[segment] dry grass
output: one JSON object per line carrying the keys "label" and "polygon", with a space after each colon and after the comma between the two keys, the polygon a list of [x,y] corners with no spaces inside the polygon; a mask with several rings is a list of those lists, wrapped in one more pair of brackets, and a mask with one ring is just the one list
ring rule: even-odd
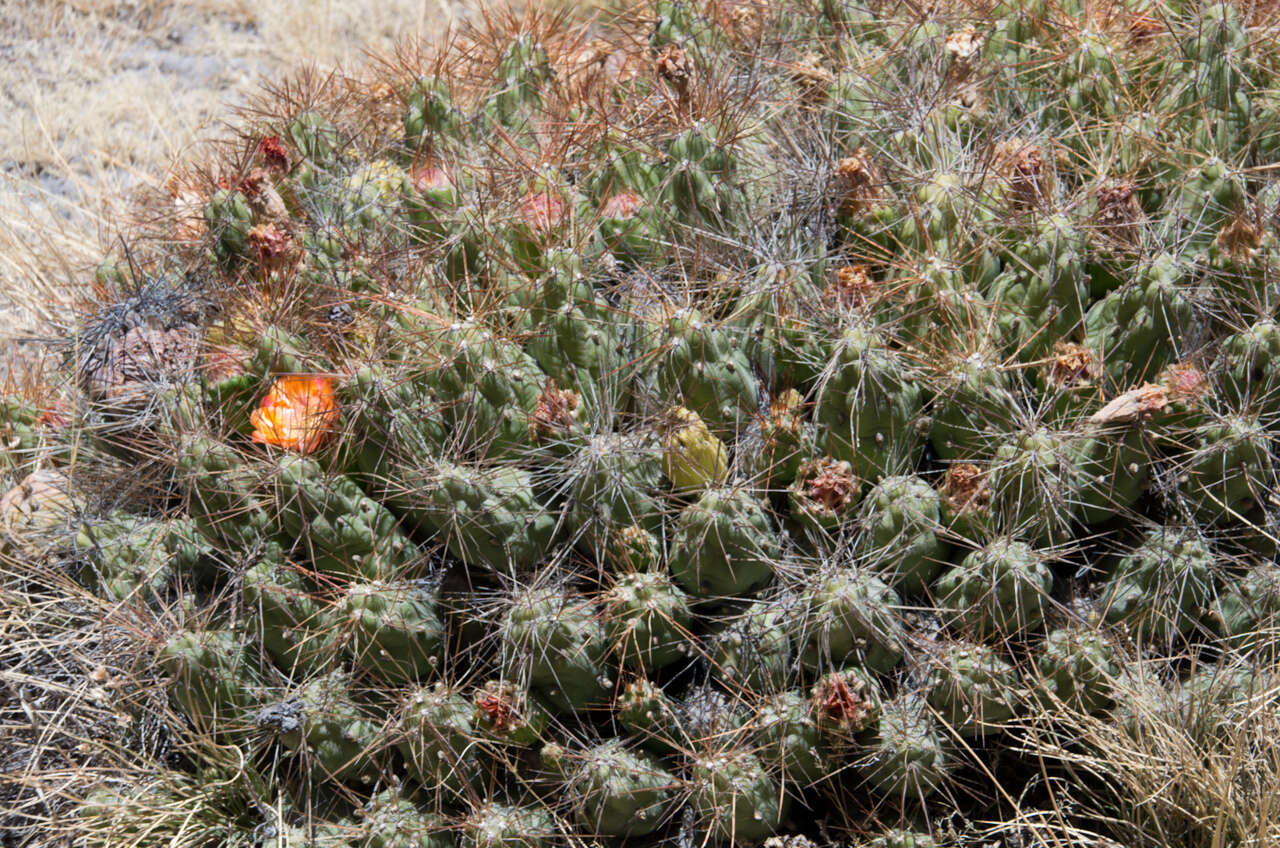
{"label": "dry grass", "polygon": [[156,719],[165,702],[152,675],[137,667],[140,643],[137,631],[118,612],[53,570],[8,552],[3,558],[0,598],[0,773],[0,840],[6,845],[75,843],[71,807],[100,781],[116,775],[139,776],[136,764],[168,744],[163,722]]}
{"label": "dry grass", "polygon": [[365,52],[389,49],[397,40],[431,36],[452,18],[469,14],[468,4],[460,0],[18,0],[0,4],[0,183],[0,362],[19,356],[15,379],[42,360],[42,346],[20,340],[46,334],[65,324],[77,286],[125,226],[132,199],[139,190],[161,187],[171,164],[186,155],[198,139],[217,132],[221,123],[259,87],[308,65],[359,64]]}
{"label": "dry grass", "polygon": [[1190,679],[1172,688],[1155,669],[1133,660],[1115,686],[1118,710],[1100,715],[1086,715],[1061,703],[1028,717],[1021,742],[1024,752],[1042,763],[1044,784],[1052,801],[1050,808],[1019,816],[996,829],[1006,834],[1024,828],[1034,833],[1031,845],[1112,844],[1078,828],[1081,822],[1103,827],[1126,845],[1190,848],[1273,848],[1280,843],[1280,801],[1274,790],[1280,783],[1280,687],[1275,664],[1264,660],[1244,661],[1229,657],[1197,668]]}

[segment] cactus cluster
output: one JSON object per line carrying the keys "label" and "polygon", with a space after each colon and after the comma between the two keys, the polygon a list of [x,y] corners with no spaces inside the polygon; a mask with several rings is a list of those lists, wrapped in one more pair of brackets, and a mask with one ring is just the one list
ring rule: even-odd
{"label": "cactus cluster", "polygon": [[405,59],[246,118],[241,155],[216,162],[196,223],[197,239],[161,234],[162,256],[99,274],[116,301],[79,330],[96,354],[78,363],[73,412],[45,417],[15,397],[2,405],[6,467],[18,485],[70,462],[136,472],[80,516],[66,545],[86,586],[174,628],[155,642],[181,720],[258,770],[256,808],[287,811],[281,828],[321,819],[361,845],[745,844],[833,827],[885,845],[935,845],[926,829],[953,815],[988,822],[1041,773],[1020,742],[1031,721],[1057,710],[1123,715],[1126,662],[1166,662],[1174,689],[1182,657],[1263,662],[1277,654],[1276,431],[1280,99],[1274,96],[1275,41],[1233,4],[1177,2],[1153,18],[1142,3],[997,2],[979,27],[957,7],[800,0],[658,0],[581,28],[543,13],[486,16],[424,64]]}

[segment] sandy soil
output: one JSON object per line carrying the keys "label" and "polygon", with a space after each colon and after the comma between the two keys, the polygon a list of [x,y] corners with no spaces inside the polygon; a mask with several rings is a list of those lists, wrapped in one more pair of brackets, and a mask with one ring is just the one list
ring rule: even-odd
{"label": "sandy soil", "polygon": [[72,294],[120,232],[132,198],[140,188],[161,184],[171,163],[188,154],[200,139],[217,134],[221,121],[261,87],[305,67],[354,66],[402,39],[430,36],[470,10],[463,0],[9,0],[0,3],[0,370],[20,383],[47,361],[47,346],[37,342],[68,322]]}

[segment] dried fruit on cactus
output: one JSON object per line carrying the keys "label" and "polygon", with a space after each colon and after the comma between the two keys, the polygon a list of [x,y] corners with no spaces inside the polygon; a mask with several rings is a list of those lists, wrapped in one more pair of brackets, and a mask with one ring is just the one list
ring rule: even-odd
{"label": "dried fruit on cactus", "polygon": [[472,723],[481,739],[501,747],[529,747],[540,741],[550,721],[550,716],[540,700],[525,686],[502,680],[488,680],[473,693]]}
{"label": "dried fruit on cactus", "polygon": [[850,530],[862,489],[862,481],[855,477],[850,463],[827,457],[806,462],[797,469],[795,481],[788,490],[791,516],[803,529],[820,534],[826,532],[837,534],[842,530]]}

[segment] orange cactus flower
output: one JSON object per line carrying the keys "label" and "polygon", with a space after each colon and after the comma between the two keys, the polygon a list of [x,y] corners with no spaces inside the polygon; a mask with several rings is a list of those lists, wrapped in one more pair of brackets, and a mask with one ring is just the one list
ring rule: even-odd
{"label": "orange cactus flower", "polygon": [[254,430],[251,436],[254,442],[272,445],[295,451],[305,455],[317,449],[332,432],[338,423],[340,415],[332,378],[312,375],[278,377],[250,417]]}

